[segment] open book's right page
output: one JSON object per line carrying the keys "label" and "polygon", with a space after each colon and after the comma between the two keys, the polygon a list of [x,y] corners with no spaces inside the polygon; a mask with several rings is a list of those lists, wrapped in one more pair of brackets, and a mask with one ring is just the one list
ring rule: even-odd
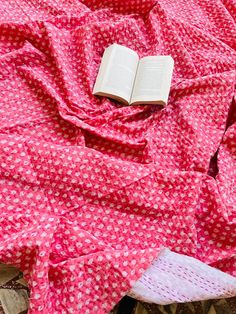
{"label": "open book's right page", "polygon": [[130,104],[134,105],[137,104],[157,104],[166,105],[167,103],[169,92],[170,90],[172,74],[174,65],[174,61],[171,56],[151,56],[140,59],[133,88],[131,100]]}

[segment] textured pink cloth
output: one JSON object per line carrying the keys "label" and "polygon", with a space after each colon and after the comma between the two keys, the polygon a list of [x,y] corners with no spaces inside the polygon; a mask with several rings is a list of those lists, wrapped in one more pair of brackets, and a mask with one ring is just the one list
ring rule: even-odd
{"label": "textured pink cloth", "polygon": [[[0,159],[0,210],[0,261],[18,266],[22,269],[31,289],[30,313],[60,314],[67,313],[107,313],[118,300],[127,293],[164,246],[176,252],[191,256],[232,275],[236,272],[235,258],[236,142],[235,108],[231,107],[234,93],[236,51],[235,1],[229,0],[149,0],[108,0],[104,1],[52,0],[1,0],[0,5]],[[162,54],[170,54],[176,62],[168,106],[162,110],[156,106],[125,107],[105,98],[95,98],[91,93],[104,49],[114,42],[127,46],[138,52],[139,56]],[[218,174],[214,177],[209,175],[210,159],[218,149]],[[226,132],[227,117],[229,127]]]}

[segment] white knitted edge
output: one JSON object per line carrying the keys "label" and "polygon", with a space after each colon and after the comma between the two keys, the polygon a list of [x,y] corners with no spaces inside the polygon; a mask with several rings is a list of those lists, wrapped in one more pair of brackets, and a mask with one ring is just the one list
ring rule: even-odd
{"label": "white knitted edge", "polygon": [[144,273],[141,277],[134,285],[128,294],[138,300],[164,305],[179,302],[187,302],[212,299],[224,298],[236,296],[236,278],[206,264],[194,258],[172,252],[168,249],[163,249],[157,258]]}

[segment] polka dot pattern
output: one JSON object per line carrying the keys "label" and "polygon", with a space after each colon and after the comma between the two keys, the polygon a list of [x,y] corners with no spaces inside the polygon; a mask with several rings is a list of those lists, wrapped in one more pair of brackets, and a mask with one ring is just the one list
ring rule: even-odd
{"label": "polka dot pattern", "polygon": [[[0,6],[0,194],[0,261],[22,268],[31,290],[30,313],[107,313],[141,276],[163,248],[193,257],[233,275],[236,275],[235,252],[236,237],[235,230],[236,109],[233,101],[235,78],[235,39],[236,29],[233,4],[229,0],[217,1],[167,0],[62,1],[54,0],[2,0]],[[163,109],[157,106],[123,106],[110,99],[93,97],[92,90],[104,49],[113,42],[128,46],[140,55],[170,54],[176,60],[168,106]],[[215,155],[215,168],[210,162]]]}

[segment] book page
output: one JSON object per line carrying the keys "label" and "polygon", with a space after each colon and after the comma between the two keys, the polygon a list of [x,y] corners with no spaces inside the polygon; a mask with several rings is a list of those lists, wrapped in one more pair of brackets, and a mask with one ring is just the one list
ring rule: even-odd
{"label": "book page", "polygon": [[117,44],[113,44],[106,49],[103,56],[99,71],[95,85],[93,90],[93,94],[102,96],[106,96],[112,98],[117,99],[126,103],[130,102],[134,81],[138,64],[138,56],[136,52],[126,47]]}
{"label": "book page", "polygon": [[166,105],[167,103],[169,93],[171,84],[172,73],[173,71],[174,61],[171,56],[151,56],[140,59],[131,98],[131,104],[149,103]]}

